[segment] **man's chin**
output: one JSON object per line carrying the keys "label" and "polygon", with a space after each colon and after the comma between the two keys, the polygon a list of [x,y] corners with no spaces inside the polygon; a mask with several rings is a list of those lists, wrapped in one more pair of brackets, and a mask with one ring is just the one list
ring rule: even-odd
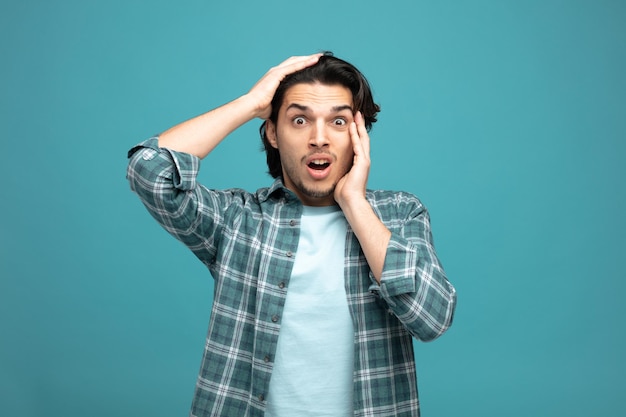
{"label": "man's chin", "polygon": [[333,189],[321,190],[301,189],[302,194],[310,198],[326,198],[333,195],[334,193],[334,187],[331,188]]}
{"label": "man's chin", "polygon": [[303,197],[311,203],[318,202],[324,205],[327,204],[334,204],[334,199],[335,183],[330,187],[323,188],[303,187],[299,187],[298,191]]}

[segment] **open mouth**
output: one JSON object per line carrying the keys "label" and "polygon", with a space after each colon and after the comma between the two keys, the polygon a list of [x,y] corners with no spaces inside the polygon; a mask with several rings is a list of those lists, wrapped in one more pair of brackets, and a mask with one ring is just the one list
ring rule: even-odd
{"label": "open mouth", "polygon": [[308,167],[314,170],[321,170],[319,171],[326,169],[330,164],[328,161],[324,160],[311,160],[313,161],[309,162]]}

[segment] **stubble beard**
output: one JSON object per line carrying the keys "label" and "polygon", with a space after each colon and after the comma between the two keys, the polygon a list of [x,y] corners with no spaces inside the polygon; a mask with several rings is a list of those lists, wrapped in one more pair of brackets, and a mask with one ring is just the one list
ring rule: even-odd
{"label": "stubble beard", "polygon": [[[319,188],[307,186],[298,172],[298,165],[294,166],[290,164],[286,164],[285,161],[281,161],[283,169],[283,183],[285,180],[285,176],[289,178],[290,181],[299,193],[309,198],[316,199],[326,198],[334,195],[337,184],[342,177],[349,172],[350,167],[345,167],[342,174],[330,185],[326,188]],[[338,162],[336,156],[333,156],[334,163]]]}
{"label": "stubble beard", "polygon": [[316,199],[321,198],[325,198],[333,195],[337,184],[336,182],[331,185],[327,188],[320,189],[320,188],[309,187],[304,184],[304,182],[300,176],[299,177],[293,168],[293,170],[288,167],[287,166],[283,175],[284,176],[286,175],[297,190],[297,191],[307,197]]}
{"label": "stubble beard", "polygon": [[325,190],[318,190],[305,187],[303,184],[296,184],[300,192],[304,195],[310,198],[325,198],[333,195],[335,190],[336,184],[333,184],[329,189]]}

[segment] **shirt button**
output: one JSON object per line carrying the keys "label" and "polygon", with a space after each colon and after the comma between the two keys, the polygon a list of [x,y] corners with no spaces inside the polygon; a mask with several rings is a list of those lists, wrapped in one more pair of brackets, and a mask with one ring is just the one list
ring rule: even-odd
{"label": "shirt button", "polygon": [[284,282],[280,282],[278,285],[278,286],[280,289],[284,289],[285,288],[285,284]]}
{"label": "shirt button", "polygon": [[289,224],[291,225],[289,226],[295,226],[296,222],[295,220],[290,220]]}
{"label": "shirt button", "polygon": [[258,395],[258,397],[259,401],[263,402],[264,400],[265,399],[263,394],[262,394]]}
{"label": "shirt button", "polygon": [[279,318],[278,315],[274,315],[271,317],[271,321],[275,323],[278,322]]}
{"label": "shirt button", "polygon": [[270,358],[269,356],[265,356],[264,358],[264,362],[266,363],[270,362]]}
{"label": "shirt button", "polygon": [[293,254],[291,251],[287,251],[286,256],[290,258],[294,255]]}

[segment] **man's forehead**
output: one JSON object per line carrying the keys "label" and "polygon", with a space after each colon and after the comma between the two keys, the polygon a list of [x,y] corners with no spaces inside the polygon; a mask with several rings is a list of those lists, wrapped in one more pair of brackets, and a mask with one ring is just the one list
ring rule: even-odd
{"label": "man's forehead", "polygon": [[330,85],[318,83],[300,83],[292,86],[285,92],[282,105],[283,109],[294,108],[304,108],[311,109],[316,108],[320,109],[324,108],[329,110],[336,109],[342,110],[347,106],[352,109],[353,103],[353,99],[351,91],[345,86],[338,84],[334,84]]}

